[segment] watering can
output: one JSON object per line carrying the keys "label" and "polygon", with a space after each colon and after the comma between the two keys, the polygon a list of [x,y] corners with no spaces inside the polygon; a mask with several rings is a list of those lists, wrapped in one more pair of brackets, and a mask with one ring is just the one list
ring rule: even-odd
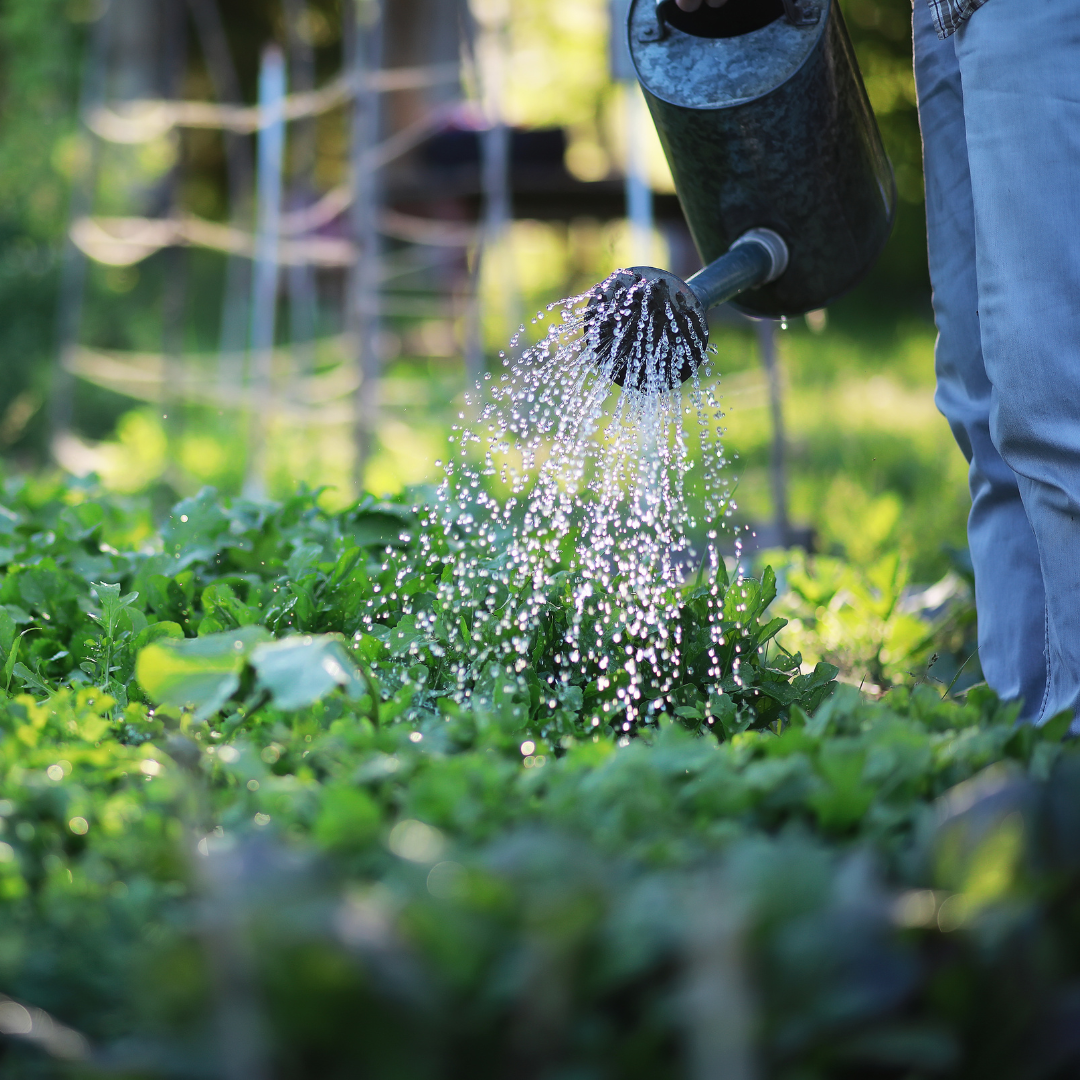
{"label": "watering can", "polygon": [[664,269],[633,267],[633,276],[666,282],[671,295],[703,327],[708,308],[726,301],[752,317],[782,318],[825,307],[859,282],[879,255],[891,231],[896,205],[895,181],[861,78],[837,0],[728,0],[723,7],[684,12],[671,0],[632,0],[627,21],[630,55],[670,167],[679,199],[704,268],[685,282]]}

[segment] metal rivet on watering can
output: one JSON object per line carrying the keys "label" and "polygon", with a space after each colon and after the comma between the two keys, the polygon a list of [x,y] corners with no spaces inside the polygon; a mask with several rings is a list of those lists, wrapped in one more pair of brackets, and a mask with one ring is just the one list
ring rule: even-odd
{"label": "metal rivet on watering can", "polygon": [[782,275],[740,294],[734,304],[752,316],[793,316],[826,306],[863,278],[887,241],[895,212],[895,183],[836,0],[730,0],[718,9],[702,4],[693,14],[679,9],[673,0],[632,0],[627,24],[631,56],[671,169],[683,210],[703,263],[713,263],[750,230],[771,229],[787,243],[791,259]]}

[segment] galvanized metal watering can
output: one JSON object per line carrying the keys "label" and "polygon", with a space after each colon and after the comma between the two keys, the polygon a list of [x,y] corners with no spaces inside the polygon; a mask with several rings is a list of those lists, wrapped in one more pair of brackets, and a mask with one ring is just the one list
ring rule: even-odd
{"label": "galvanized metal watering can", "polygon": [[889,236],[896,208],[895,183],[836,0],[729,0],[723,7],[684,12],[671,0],[632,0],[627,27],[631,57],[672,172],[682,208],[705,268],[686,281],[650,266],[632,268],[644,278],[666,280],[671,294],[703,323],[706,309],[737,297],[735,307],[758,317],[794,316],[825,306],[854,286],[867,273]]}

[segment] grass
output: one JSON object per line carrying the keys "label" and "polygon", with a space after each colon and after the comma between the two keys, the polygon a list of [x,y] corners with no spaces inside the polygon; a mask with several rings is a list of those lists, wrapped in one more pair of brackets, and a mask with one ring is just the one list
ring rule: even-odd
{"label": "grass", "polygon": [[[966,466],[946,423],[933,404],[933,330],[923,322],[906,322],[884,333],[857,333],[838,327],[817,335],[799,323],[777,334],[785,384],[784,410],[789,446],[790,514],[793,521],[814,526],[821,551],[867,566],[889,551],[897,549],[910,564],[913,582],[937,581],[951,567],[949,549],[964,546],[967,509]],[[728,430],[727,445],[738,453],[740,515],[746,521],[767,521],[773,516],[767,472],[772,434],[765,378],[757,360],[756,342],[748,333],[726,330],[717,339]]]}

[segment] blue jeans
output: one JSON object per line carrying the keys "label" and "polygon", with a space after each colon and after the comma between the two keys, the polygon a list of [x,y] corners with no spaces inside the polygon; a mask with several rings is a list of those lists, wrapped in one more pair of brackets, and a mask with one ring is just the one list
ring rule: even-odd
{"label": "blue jeans", "polygon": [[975,573],[980,659],[988,683],[1002,698],[1023,700],[1023,716],[1038,722],[1077,705],[1080,698],[1080,0],[988,0],[950,40],[937,39],[925,0],[914,0],[915,73],[923,138],[930,270],[938,335],[936,400],[970,465],[969,542]]}

